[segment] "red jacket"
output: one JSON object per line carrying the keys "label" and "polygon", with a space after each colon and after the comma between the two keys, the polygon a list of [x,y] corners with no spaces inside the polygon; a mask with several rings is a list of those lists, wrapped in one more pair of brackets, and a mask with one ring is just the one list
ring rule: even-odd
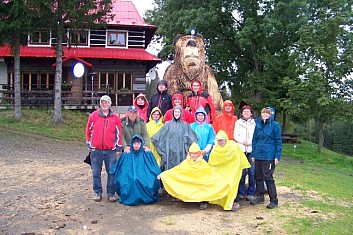
{"label": "red jacket", "polygon": [[213,101],[212,97],[206,92],[202,90],[202,84],[198,81],[194,81],[190,84],[192,89],[192,83],[196,82],[200,84],[200,88],[197,94],[193,92],[186,96],[186,107],[191,109],[190,110],[193,117],[194,116],[196,111],[200,106],[204,108],[208,116],[209,123],[213,123],[216,117],[216,110]]}
{"label": "red jacket", "polygon": [[182,113],[182,117],[181,117],[183,121],[187,122],[189,124],[193,123],[195,120],[195,119],[192,114],[188,110],[184,109],[183,98],[184,97],[180,94],[174,94],[172,98],[172,100],[173,108],[168,110],[165,114],[163,119],[163,123],[165,123],[173,119],[173,109],[175,106],[174,101],[177,96],[181,101],[181,107],[183,108]]}
{"label": "red jacket", "polygon": [[[234,107],[233,103],[229,100],[225,100],[227,101],[224,101],[222,109],[222,114],[218,115],[215,119],[215,120],[212,124],[213,127],[216,133],[221,130],[225,131],[227,135],[229,140],[234,140],[234,133],[235,123],[238,119],[237,116],[233,115],[234,113]],[[231,104],[232,108],[232,110],[230,114],[226,113],[225,109],[225,105],[227,104]]]}
{"label": "red jacket", "polygon": [[105,117],[100,108],[91,114],[88,121],[86,129],[86,142],[89,147],[93,149],[106,150],[113,150],[118,149],[119,151],[122,147],[122,127],[120,119],[118,115],[114,113],[110,109],[110,113]]}
{"label": "red jacket", "polygon": [[[148,120],[147,114],[149,103],[145,95],[141,93],[134,99],[133,104],[138,110],[138,117],[139,117],[145,121],[146,123]],[[137,100],[139,97],[143,98],[145,101],[145,106],[141,108],[141,107],[137,105]]]}

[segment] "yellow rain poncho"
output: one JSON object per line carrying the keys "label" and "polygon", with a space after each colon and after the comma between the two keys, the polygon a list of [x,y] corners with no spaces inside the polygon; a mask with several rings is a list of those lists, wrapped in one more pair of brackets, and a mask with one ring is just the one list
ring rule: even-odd
{"label": "yellow rain poncho", "polygon": [[[159,131],[164,124],[163,123],[163,116],[160,109],[158,107],[154,107],[151,112],[150,114],[149,121],[146,125],[147,129],[147,133],[151,139],[153,135]],[[156,159],[158,165],[160,168],[161,158],[157,152],[154,145],[151,142],[150,149],[152,153]],[[152,115],[155,111],[158,111],[160,114],[161,115],[158,121],[157,122],[153,120]]]}
{"label": "yellow rain poncho", "polygon": [[[186,159],[178,165],[171,169],[164,172],[160,175],[166,190],[170,195],[185,202],[196,202],[216,200],[223,198],[228,194],[229,186],[224,177],[208,164],[202,157],[200,148],[195,142],[189,147],[189,152]],[[190,152],[194,153],[198,151],[199,155],[195,162],[190,156]]]}
{"label": "yellow rain poncho", "polygon": [[[226,197],[216,200],[209,201],[212,204],[217,204],[223,207],[224,210],[231,210],[235,199],[237,195],[239,183],[242,175],[242,170],[251,167],[245,155],[239,146],[236,142],[232,140],[228,140],[226,133],[221,129],[216,136],[215,144],[211,152],[208,164],[216,168],[223,176],[227,181],[230,187],[229,191]],[[225,146],[221,147],[218,143],[217,139],[224,138],[227,140]]]}

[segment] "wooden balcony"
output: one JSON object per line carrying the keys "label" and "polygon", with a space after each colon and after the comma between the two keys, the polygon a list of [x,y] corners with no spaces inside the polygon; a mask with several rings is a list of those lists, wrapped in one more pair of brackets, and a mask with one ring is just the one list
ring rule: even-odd
{"label": "wooden balcony", "polygon": [[[126,91],[122,92],[118,91],[93,90],[77,91],[70,91],[63,90],[61,95],[62,107],[66,109],[91,110],[97,109],[99,106],[99,100],[101,96],[105,95],[109,95],[112,100],[112,106],[127,106],[131,105],[135,96],[132,91]],[[34,107],[44,107],[48,108],[54,106],[54,90],[21,90],[21,106]],[[0,89],[0,108],[4,109],[7,108],[14,108],[14,90]]]}

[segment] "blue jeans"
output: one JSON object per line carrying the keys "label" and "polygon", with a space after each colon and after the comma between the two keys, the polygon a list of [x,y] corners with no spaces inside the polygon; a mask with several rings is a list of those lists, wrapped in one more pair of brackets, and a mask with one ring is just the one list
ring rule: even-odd
{"label": "blue jeans", "polygon": [[104,162],[107,175],[107,195],[112,197],[115,193],[114,184],[114,175],[110,175],[109,172],[110,168],[114,166],[115,163],[117,158],[115,150],[102,150],[92,149],[91,154],[91,161],[93,180],[93,191],[98,195],[102,195],[103,189],[102,190],[101,174],[103,163]]}
{"label": "blue jeans", "polygon": [[[250,153],[245,153],[246,156],[251,166],[250,168],[244,169],[243,170],[241,179],[239,185],[238,194],[241,195],[245,196],[248,195],[254,195],[256,190],[255,170],[255,163],[251,161]],[[246,191],[245,180],[246,176],[248,174],[248,188]]]}

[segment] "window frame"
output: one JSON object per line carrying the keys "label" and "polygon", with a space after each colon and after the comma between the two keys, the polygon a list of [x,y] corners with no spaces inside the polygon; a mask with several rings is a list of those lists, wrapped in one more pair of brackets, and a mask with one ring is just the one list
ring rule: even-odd
{"label": "window frame", "polygon": [[[107,30],[106,39],[106,47],[109,48],[127,48],[128,46],[128,31],[124,30]],[[111,35],[115,35],[114,34],[116,35],[116,42],[119,42],[119,35],[123,35],[124,39],[124,43],[111,43],[111,39],[110,41]]]}

